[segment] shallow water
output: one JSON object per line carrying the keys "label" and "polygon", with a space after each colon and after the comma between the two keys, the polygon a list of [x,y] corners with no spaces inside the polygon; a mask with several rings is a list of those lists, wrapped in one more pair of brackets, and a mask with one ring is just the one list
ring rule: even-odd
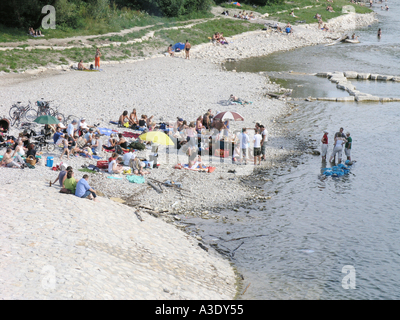
{"label": "shallow water", "polygon": [[[352,158],[357,161],[347,177],[320,179],[321,168],[331,165],[320,162],[322,158],[305,154],[299,159],[303,164],[295,168],[283,168],[271,173],[266,177],[273,179],[264,186],[266,194],[272,195],[272,199],[264,203],[257,203],[250,212],[223,212],[228,218],[225,223],[208,220],[195,220],[206,242],[220,244],[220,248],[233,250],[243,243],[235,252],[233,261],[244,278],[244,286],[250,285],[242,299],[400,299],[400,294],[397,290],[400,284],[400,245],[397,240],[400,235],[400,221],[397,216],[400,211],[397,195],[400,190],[400,172],[397,168],[400,142],[400,103],[371,103],[301,102],[296,112],[286,120],[295,120],[288,128],[305,138],[321,139],[323,130],[329,130],[329,155],[331,151],[334,133],[341,127],[350,132],[353,139]],[[289,74],[288,71],[312,73],[317,72],[350,70],[395,75],[400,75],[398,38],[391,37],[389,27],[393,25],[400,26],[399,15],[400,10],[391,2],[389,12],[379,12],[380,25],[358,31],[362,43],[358,45],[342,44],[330,47],[318,46],[246,60],[226,66],[240,71],[263,71],[294,89],[293,97],[322,96],[347,96],[345,92],[338,90],[325,78]],[[400,84],[369,81],[353,81],[358,90],[382,96],[400,97]],[[345,290],[342,286],[342,279],[347,275],[341,271],[346,264],[355,267],[356,288]],[[375,35],[379,26],[383,31],[383,37],[379,42]],[[242,237],[251,237],[232,241],[223,241]],[[266,210],[258,210],[265,204]]]}

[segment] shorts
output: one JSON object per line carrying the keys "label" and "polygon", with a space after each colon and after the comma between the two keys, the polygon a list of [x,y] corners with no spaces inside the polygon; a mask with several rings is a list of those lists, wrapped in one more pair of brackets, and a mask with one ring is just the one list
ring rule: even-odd
{"label": "shorts", "polygon": [[346,147],[345,151],[345,155],[348,157],[351,157],[351,149],[347,149]]}
{"label": "shorts", "polygon": [[327,155],[328,145],[329,144],[323,144],[321,148],[321,155],[324,157]]}
{"label": "shorts", "polygon": [[261,154],[261,148],[259,147],[255,148],[254,149],[254,156],[260,156]]}
{"label": "shorts", "polygon": [[336,147],[334,148],[331,156],[332,158],[335,157],[336,153],[338,153],[338,156],[340,160],[342,157],[342,147],[340,146],[341,147]]}
{"label": "shorts", "polygon": [[242,149],[242,154],[245,158],[247,155],[247,148],[243,149],[242,147],[241,151]]}
{"label": "shorts", "polygon": [[266,141],[264,141],[263,145],[261,147],[261,154],[265,156],[266,154]]}

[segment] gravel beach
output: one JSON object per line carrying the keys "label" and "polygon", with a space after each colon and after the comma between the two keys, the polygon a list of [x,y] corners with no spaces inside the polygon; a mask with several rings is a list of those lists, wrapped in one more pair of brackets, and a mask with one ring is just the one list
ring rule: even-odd
{"label": "gravel beach", "polygon": [[[103,72],[85,72],[57,70],[0,76],[0,116],[7,115],[11,105],[17,101],[51,100],[61,114],[87,118],[88,123],[121,131],[125,131],[109,123],[110,119],[116,121],[122,112],[136,108],[138,114],[155,115],[155,122],[176,121],[177,116],[192,121],[211,108],[214,113],[227,110],[239,112],[244,118],[244,122],[231,122],[231,131],[239,130],[243,127],[253,128],[256,122],[264,124],[269,132],[269,140],[267,146],[267,159],[260,167],[274,166],[276,162],[298,153],[295,139],[286,139],[288,132],[276,121],[286,114],[295,111],[295,106],[284,100],[270,99],[265,93],[286,92],[271,82],[265,74],[225,72],[219,63],[229,59],[240,59],[310,45],[329,42],[326,33],[316,30],[316,26],[310,25],[295,28],[295,33],[290,36],[273,32],[259,31],[236,36],[228,46],[201,45],[192,49],[192,60],[161,56],[134,62],[113,64],[103,63]],[[241,178],[254,172],[252,161],[247,165],[233,165],[228,157],[221,163],[218,157],[203,157],[204,164],[217,167],[212,174],[173,168],[176,163],[187,163],[188,159],[184,152],[159,146],[159,168],[150,170],[147,181],[151,178],[159,181],[172,180],[182,183],[183,193],[165,186],[162,193],[158,193],[146,183],[142,184],[131,183],[122,175],[113,176],[121,179],[110,179],[107,173],[90,174],[90,184],[107,198],[119,198],[137,209],[124,206],[124,212],[136,219],[135,210],[144,215],[146,211],[180,227],[186,227],[180,223],[179,214],[194,215],[207,218],[224,219],[218,215],[218,209],[239,206],[244,203],[267,199],[259,189],[243,183]],[[30,189],[32,201],[39,200],[45,203],[51,198],[61,199],[60,205],[68,207],[77,201],[85,201],[84,211],[90,201],[77,199],[69,200],[72,196],[54,194],[59,189],[44,187],[59,175],[43,165],[47,156],[54,156],[56,163],[65,162],[73,167],[77,180],[84,175],[78,171],[83,165],[96,164],[96,160],[79,157],[59,160],[60,150],[53,153],[42,153],[42,164],[33,169],[18,169],[0,168],[0,178],[8,193],[18,194],[26,181],[32,181]],[[201,289],[191,295],[186,287],[173,298],[206,299],[233,298],[233,293],[218,296],[205,294]],[[225,105],[230,93],[253,103],[248,105]],[[0,257],[0,264],[9,270],[11,265],[18,266],[16,259]],[[148,233],[160,233],[165,224],[161,222],[147,227]],[[107,203],[107,207],[94,209],[94,213],[106,213],[100,210],[113,210],[112,201],[101,197],[101,201]],[[2,221],[4,225],[11,213],[17,210],[20,215],[28,211],[24,205],[20,209],[8,210]],[[26,293],[19,295],[17,290],[0,296],[5,299],[24,297]],[[340,32],[354,22],[354,18],[342,21],[336,31]],[[73,298],[86,298],[82,293],[68,297],[60,293],[51,297],[56,299]],[[10,209],[13,199],[4,194],[1,201]],[[365,15],[362,23],[369,24],[374,20],[373,15]],[[151,153],[150,149],[138,152],[139,156],[148,157]],[[111,298],[134,298],[134,295],[116,295]],[[47,293],[25,296],[42,299]],[[12,128],[10,133],[16,136],[23,130]],[[105,160],[111,155],[103,152],[99,155]],[[94,292],[87,297],[102,298]],[[31,259],[30,255],[22,256],[18,259]],[[15,222],[23,226],[27,223],[22,220]],[[101,242],[111,241],[105,235]],[[121,205],[114,202],[117,212]],[[166,294],[155,298],[169,298]],[[49,215],[56,219],[53,210]],[[222,259],[213,255],[214,260]],[[0,154],[4,154],[5,149],[1,149]],[[101,138],[105,144],[106,137]],[[253,134],[250,130],[250,141]],[[23,235],[31,240],[31,236]],[[108,260],[108,256],[100,259]]]}

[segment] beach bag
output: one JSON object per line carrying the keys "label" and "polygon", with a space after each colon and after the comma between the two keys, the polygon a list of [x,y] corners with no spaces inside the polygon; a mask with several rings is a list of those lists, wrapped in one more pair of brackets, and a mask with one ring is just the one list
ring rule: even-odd
{"label": "beach bag", "polygon": [[36,163],[37,162],[35,157],[34,157],[30,155],[25,161],[26,163],[32,165],[30,166],[34,166]]}
{"label": "beach bag", "polygon": [[116,147],[115,145],[115,152],[120,155],[123,155],[124,153],[122,149],[118,144]]}
{"label": "beach bag", "polygon": [[94,70],[94,68],[93,64],[90,64],[90,70]]}
{"label": "beach bag", "polygon": [[61,188],[60,193],[71,194],[72,193],[69,189],[63,188]]}

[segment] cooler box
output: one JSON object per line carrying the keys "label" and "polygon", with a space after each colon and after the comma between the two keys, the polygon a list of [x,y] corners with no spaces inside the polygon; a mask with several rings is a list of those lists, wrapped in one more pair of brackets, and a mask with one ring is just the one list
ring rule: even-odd
{"label": "cooler box", "polygon": [[101,169],[107,169],[108,167],[108,161],[97,161],[97,167]]}
{"label": "cooler box", "polygon": [[47,167],[51,167],[52,169],[54,161],[54,157],[47,157],[46,165]]}

